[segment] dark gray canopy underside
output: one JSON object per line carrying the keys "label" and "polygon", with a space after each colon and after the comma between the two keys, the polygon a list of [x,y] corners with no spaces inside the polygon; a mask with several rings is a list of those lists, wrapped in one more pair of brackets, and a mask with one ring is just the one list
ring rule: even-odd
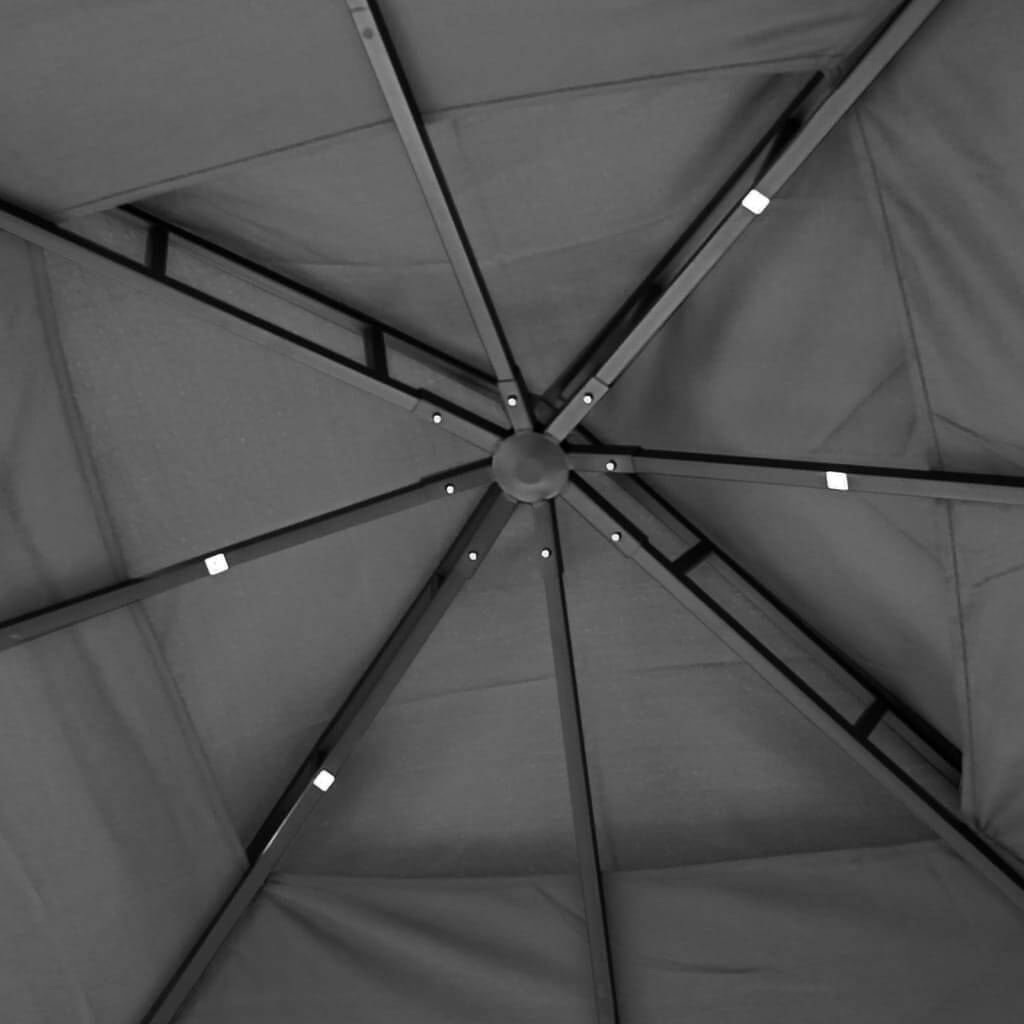
{"label": "dark gray canopy underside", "polygon": [[[1024,909],[769,685],[741,647],[696,615],[566,501],[557,501],[559,545],[618,1009],[622,1024],[1016,1023],[1024,1007]],[[245,872],[279,798],[484,496],[486,480],[472,486],[0,649],[0,1005],[11,1024],[138,1024]],[[1023,7],[1011,0],[945,0],[610,390],[585,423],[601,441],[661,450],[941,473],[1024,476],[1024,234]],[[595,1021],[591,906],[584,896],[535,514],[521,504],[429,637],[191,995],[179,1019],[186,1023]],[[267,340],[261,317],[349,360],[364,360],[363,328],[336,308],[178,236],[167,253],[172,277],[252,314],[233,319],[5,215],[0,240],[0,616],[7,622],[489,457],[478,445]],[[0,7],[0,198],[135,261],[146,258],[148,213],[384,322],[463,365],[462,382],[398,344],[387,357],[394,379],[505,427],[500,403],[474,385],[494,372],[349,11],[341,0],[11,0]],[[384,0],[381,5],[527,392],[568,398],[565,372],[816,71],[834,85],[900,4],[890,0],[542,0]],[[684,518],[670,526],[647,505],[620,505],[670,562],[704,534],[724,554],[703,559],[690,578],[819,694],[856,717],[849,674],[752,588],[741,567],[963,759],[955,773],[888,717],[873,739],[940,793],[1011,873],[1024,866],[1024,511],[1019,503],[757,483],[649,474],[645,482]],[[585,473],[580,484],[611,502],[615,480]]]}

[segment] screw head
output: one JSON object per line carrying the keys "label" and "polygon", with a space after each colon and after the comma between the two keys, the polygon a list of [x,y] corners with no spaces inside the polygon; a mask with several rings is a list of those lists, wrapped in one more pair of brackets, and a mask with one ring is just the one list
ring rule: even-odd
{"label": "screw head", "polygon": [[613,460],[608,460],[605,465],[605,469],[610,472],[614,471],[617,466],[616,462]]}
{"label": "screw head", "polygon": [[622,535],[620,531],[614,531],[610,534],[610,538],[613,543],[618,543],[622,540]]}
{"label": "screw head", "polygon": [[547,559],[551,557],[551,550],[548,548],[543,548],[540,553],[540,554],[543,559]]}
{"label": "screw head", "polygon": [[452,495],[456,492],[456,488],[454,484],[449,483],[445,485],[445,493],[448,495]]}
{"label": "screw head", "polygon": [[509,407],[516,407],[518,404],[518,399],[516,395],[510,395],[506,398],[506,402]]}
{"label": "screw head", "polygon": [[439,412],[434,412],[431,418],[434,424],[440,424],[443,420],[443,415]]}
{"label": "screw head", "polygon": [[590,393],[586,393],[582,396],[582,400],[584,404],[589,405],[593,403],[594,399],[593,395]]}
{"label": "screw head", "polygon": [[477,551],[469,551],[468,556],[469,560],[474,562],[478,560],[479,556]]}

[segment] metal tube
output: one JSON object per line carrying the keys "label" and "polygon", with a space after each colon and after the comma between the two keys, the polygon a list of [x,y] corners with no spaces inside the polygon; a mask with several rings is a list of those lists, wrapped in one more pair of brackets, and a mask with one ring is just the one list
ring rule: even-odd
{"label": "metal tube", "polygon": [[617,1024],[618,1019],[601,872],[575,669],[564,586],[562,552],[554,506],[550,501],[534,506],[537,551],[549,551],[548,557],[541,558],[548,613],[578,863],[588,940],[595,1000],[595,1019],[598,1024]]}
{"label": "metal tube", "polygon": [[[432,576],[361,679],[352,690],[259,832],[266,837],[251,863],[250,868],[207,927],[154,1004],[141,1024],[171,1024],[217,953],[259,893],[275,866],[325,794],[313,781],[320,772],[336,773],[345,763],[404,674],[468,579],[472,576],[513,513],[515,505],[503,499],[497,487],[492,487],[481,501]],[[479,556],[472,560],[467,557],[471,550]]]}

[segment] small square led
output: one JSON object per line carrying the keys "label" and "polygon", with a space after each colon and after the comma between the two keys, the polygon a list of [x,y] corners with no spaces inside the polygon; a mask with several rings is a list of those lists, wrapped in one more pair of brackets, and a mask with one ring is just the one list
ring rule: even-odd
{"label": "small square led", "polygon": [[841,491],[848,491],[849,487],[848,478],[846,472],[830,471],[826,471],[826,484],[829,489]]}
{"label": "small square led", "polygon": [[755,188],[747,193],[742,202],[744,208],[756,215],[760,215],[770,205],[770,199]]}
{"label": "small square led", "polygon": [[315,787],[323,792],[327,792],[335,782],[335,776],[330,772],[325,770],[321,770],[314,779],[313,783]]}
{"label": "small square led", "polygon": [[229,568],[229,564],[226,557],[223,553],[219,553],[205,559],[205,564],[208,574],[211,576],[227,572]]}

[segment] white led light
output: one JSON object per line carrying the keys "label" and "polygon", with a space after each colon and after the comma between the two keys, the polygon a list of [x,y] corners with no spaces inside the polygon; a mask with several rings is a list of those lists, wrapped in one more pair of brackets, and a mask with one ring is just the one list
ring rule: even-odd
{"label": "white led light", "polygon": [[330,772],[326,770],[321,770],[315,778],[313,782],[314,786],[323,792],[327,792],[335,782],[335,776]]}
{"label": "white led light", "polygon": [[617,531],[613,531],[610,535],[610,539],[615,543],[619,543],[622,538],[621,532]]}
{"label": "white led light", "polygon": [[547,559],[551,557],[551,550],[548,548],[543,548],[540,553],[543,559]]}
{"label": "white led light", "polygon": [[833,471],[826,471],[826,483],[828,488],[834,490],[845,491],[849,491],[849,484],[847,474],[843,472]]}
{"label": "white led light", "polygon": [[605,469],[610,472],[614,471],[616,468],[616,463],[614,460],[610,460],[605,463]]}
{"label": "white led light", "polygon": [[434,424],[440,424],[443,419],[441,412],[434,412],[431,418]]}
{"label": "white led light", "polygon": [[584,404],[589,405],[593,403],[594,399],[592,393],[586,393],[582,395],[582,400]]}
{"label": "white led light", "polygon": [[756,215],[760,215],[769,205],[771,199],[756,189],[752,189],[742,200],[742,204],[744,208]]}
{"label": "white led light", "polygon": [[205,559],[205,564],[208,574],[211,576],[227,572],[229,568],[229,564],[226,557],[223,553],[219,553]]}
{"label": "white led light", "polygon": [[445,493],[448,495],[452,495],[456,492],[456,488],[454,484],[449,483],[445,485]]}
{"label": "white led light", "polygon": [[468,556],[469,560],[474,562],[478,560],[478,553],[475,551],[469,551]]}

